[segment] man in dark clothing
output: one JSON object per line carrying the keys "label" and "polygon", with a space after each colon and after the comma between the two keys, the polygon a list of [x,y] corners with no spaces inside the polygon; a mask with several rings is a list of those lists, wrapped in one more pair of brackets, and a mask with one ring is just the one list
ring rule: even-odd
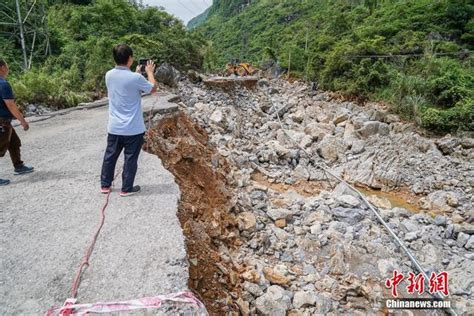
{"label": "man in dark clothing", "polygon": [[[16,104],[14,95],[10,85],[6,79],[8,75],[9,71],[8,65],[4,60],[0,58],[0,157],[3,157],[8,150],[13,164],[15,174],[18,175],[32,172],[35,168],[26,166],[21,159],[20,149],[21,145],[21,142],[12,125],[11,126],[11,121],[16,118],[26,132],[29,128],[29,125],[21,113]],[[0,186],[7,185],[11,182],[5,179],[0,179]]]}

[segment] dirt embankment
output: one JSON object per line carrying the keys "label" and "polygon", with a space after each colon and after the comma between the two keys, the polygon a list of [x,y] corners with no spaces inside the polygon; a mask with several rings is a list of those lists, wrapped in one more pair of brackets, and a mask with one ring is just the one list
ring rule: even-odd
{"label": "dirt embankment", "polygon": [[226,184],[226,175],[229,169],[225,161],[217,155],[215,149],[210,146],[207,135],[204,130],[194,123],[183,113],[164,116],[155,126],[147,131],[146,150],[159,156],[165,166],[175,177],[181,191],[181,199],[179,205],[178,216],[185,234],[187,251],[190,267],[189,287],[200,296],[211,315],[220,315],[236,309],[232,304],[232,300],[240,296],[238,275],[240,268],[233,263],[230,255],[225,255],[240,244],[238,238],[238,231],[235,218],[230,213],[233,195]]}

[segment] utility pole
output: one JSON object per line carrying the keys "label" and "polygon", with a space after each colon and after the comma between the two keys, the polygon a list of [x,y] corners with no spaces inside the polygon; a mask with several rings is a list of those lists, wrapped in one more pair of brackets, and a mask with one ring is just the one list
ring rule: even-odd
{"label": "utility pole", "polygon": [[290,47],[289,56],[289,60],[288,71],[287,80],[291,79],[290,78],[291,66],[291,49]]}
{"label": "utility pole", "polygon": [[24,66],[24,70],[25,72],[28,68],[28,63],[26,49],[24,36],[23,23],[21,16],[19,0],[16,0],[16,8],[17,12],[18,22],[20,33],[20,40],[22,49]]}

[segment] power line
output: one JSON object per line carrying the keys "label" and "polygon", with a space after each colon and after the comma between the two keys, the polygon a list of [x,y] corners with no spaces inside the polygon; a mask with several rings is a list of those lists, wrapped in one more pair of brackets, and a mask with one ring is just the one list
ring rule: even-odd
{"label": "power line", "polygon": [[[421,54],[397,54],[377,55],[355,55],[349,56],[347,57],[354,58],[387,58],[406,57],[412,57],[410,56],[416,57],[425,56],[428,54],[423,54],[419,53]],[[472,52],[473,51],[467,50],[463,50],[459,52],[438,53],[436,53],[430,54],[433,56],[444,56],[451,55],[468,54]]]}
{"label": "power line", "polygon": [[199,11],[203,10],[202,9],[201,7],[196,4],[195,4],[193,0],[189,0],[190,3]]}
{"label": "power line", "polygon": [[194,15],[196,13],[194,12],[193,12],[186,6],[180,1],[182,0],[177,0],[178,3],[190,13]]}

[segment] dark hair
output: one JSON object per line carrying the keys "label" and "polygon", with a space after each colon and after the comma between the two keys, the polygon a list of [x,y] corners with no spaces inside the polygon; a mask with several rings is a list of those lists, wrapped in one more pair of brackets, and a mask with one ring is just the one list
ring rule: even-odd
{"label": "dark hair", "polygon": [[133,51],[128,45],[124,44],[118,44],[120,45],[116,45],[113,49],[113,56],[115,61],[117,65],[123,65],[127,64],[128,61],[130,56],[133,56]]}
{"label": "dark hair", "polygon": [[0,58],[0,67],[2,67],[6,66],[6,61],[2,58]]}

